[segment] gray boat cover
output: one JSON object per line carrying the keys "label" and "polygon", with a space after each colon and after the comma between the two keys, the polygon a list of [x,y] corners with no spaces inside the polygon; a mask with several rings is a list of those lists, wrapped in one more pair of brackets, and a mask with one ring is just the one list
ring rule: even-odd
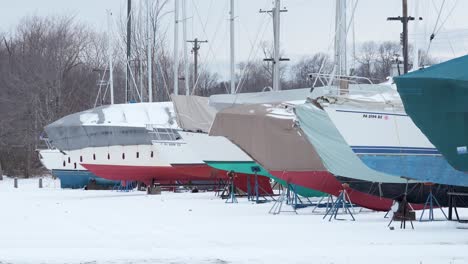
{"label": "gray boat cover", "polygon": [[118,104],[103,106],[69,115],[62,118],[52,123],[45,127],[46,132],[52,145],[61,150],[71,150],[80,149],[88,147],[98,147],[116,145],[126,145],[151,144],[152,138],[147,129],[147,125],[158,126],[165,128],[178,128],[173,116],[174,116],[172,103],[167,102],[154,103]]}
{"label": "gray boat cover", "polygon": [[172,102],[173,102],[177,120],[179,127],[185,130],[199,132],[203,132],[208,133],[217,111],[213,107],[209,105],[209,99],[206,97],[195,96],[175,95],[171,95]]}
{"label": "gray boat cover", "polygon": [[[309,102],[295,107],[295,112],[301,128],[308,140],[314,147],[328,171],[335,175],[366,181],[380,183],[406,183],[405,179],[376,171],[366,166],[354,153],[328,116],[326,112],[318,108],[312,103]],[[416,181],[409,181],[410,183]]]}
{"label": "gray boat cover", "polygon": [[286,90],[276,91],[270,91],[250,93],[226,94],[212,95],[209,99],[209,104],[213,107],[219,111],[220,110],[237,105],[248,104],[274,103],[290,101],[296,101],[301,100],[305,101],[310,94],[311,90],[310,88],[305,88],[301,89]]}
{"label": "gray boat cover", "polygon": [[244,105],[228,108],[219,112],[216,117],[209,134],[215,136],[225,136],[249,154],[261,165],[268,170],[273,171],[326,171],[317,153],[307,140],[295,127],[295,123],[293,109],[293,105],[283,104],[252,104],[250,105]]}

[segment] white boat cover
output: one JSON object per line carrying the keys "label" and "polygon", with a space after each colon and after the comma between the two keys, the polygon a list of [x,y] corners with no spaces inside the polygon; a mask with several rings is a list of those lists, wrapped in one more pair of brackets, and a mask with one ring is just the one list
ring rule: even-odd
{"label": "white boat cover", "polygon": [[206,97],[194,96],[176,95],[172,95],[171,97],[174,107],[178,124],[183,130],[198,132],[203,132],[208,133],[217,111],[213,107],[209,105],[209,99]]}
{"label": "white boat cover", "polygon": [[288,101],[296,101],[301,100],[305,101],[310,94],[311,88],[304,88],[302,89],[285,90],[277,91],[270,91],[250,93],[226,94],[212,95],[209,99],[209,105],[213,107],[219,111],[226,108],[244,104],[253,104],[272,103],[276,103]]}
{"label": "white boat cover", "polygon": [[334,175],[366,181],[380,183],[406,183],[406,179],[401,178],[376,171],[366,166],[354,153],[328,116],[326,112],[320,109],[311,102],[302,105],[296,106],[295,111],[301,129],[320,157],[325,167]]}
{"label": "white boat cover", "polygon": [[118,145],[126,145],[151,144],[151,135],[148,134],[147,125],[169,129],[178,129],[177,124],[174,119],[174,112],[172,102],[159,102],[153,103],[117,104],[103,106],[72,114],[64,117],[46,126],[45,129],[51,143],[60,150],[72,150],[90,147],[94,147]]}

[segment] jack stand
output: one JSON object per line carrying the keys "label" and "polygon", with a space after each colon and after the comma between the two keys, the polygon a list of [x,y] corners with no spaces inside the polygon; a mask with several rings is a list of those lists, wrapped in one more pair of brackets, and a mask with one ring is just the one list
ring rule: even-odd
{"label": "jack stand", "polygon": [[326,204],[326,208],[325,212],[329,212],[328,211],[330,207],[330,204],[334,204],[334,200],[332,195],[330,193],[327,197],[323,196],[317,203],[314,207],[312,211],[313,214],[320,206],[325,198],[327,198]]}
{"label": "jack stand", "polygon": [[[254,174],[254,185],[255,201],[258,205],[258,203],[262,203],[267,201],[267,200],[262,194],[262,198],[265,200],[260,201],[260,187],[258,181],[258,174],[261,170],[262,169],[258,166],[253,166],[252,165],[251,170]],[[249,187],[250,185],[250,180],[248,186]],[[263,188],[262,191],[264,191]],[[250,198],[250,195],[249,196]]]}
{"label": "jack stand", "polygon": [[272,207],[269,211],[269,215],[270,214],[276,215],[281,213],[282,212],[289,212],[293,213],[298,214],[296,210],[295,206],[291,206],[293,210],[291,211],[286,211],[282,210],[283,203],[286,202],[286,204],[288,204],[290,189],[292,187],[288,182],[287,186],[289,187],[285,190],[283,189],[279,197],[275,202]]}
{"label": "jack stand", "polygon": [[355,220],[353,213],[350,209],[350,207],[354,210],[354,209],[348,194],[346,190],[348,188],[347,184],[343,184],[343,189],[338,197],[331,207],[326,213],[323,218],[324,220],[328,215],[330,216],[329,221],[333,219],[338,220],[337,217],[338,212],[342,207],[344,214],[349,214],[354,222]]}
{"label": "jack stand", "polygon": [[[425,221],[434,221],[434,201],[439,208],[443,214],[446,220],[448,218],[437,199],[433,194],[432,189],[433,184],[431,183],[426,183],[425,185],[429,186],[430,190],[429,194],[425,203],[419,220],[420,222]],[[428,220],[422,220],[424,213],[427,207],[428,205],[429,207],[429,216]]]}
{"label": "jack stand", "polygon": [[234,171],[230,171],[228,174],[228,175],[230,182],[230,190],[228,196],[228,197],[225,202],[226,203],[238,203],[235,193],[235,186],[234,179],[235,175]]}
{"label": "jack stand", "polygon": [[252,196],[251,193],[252,195],[251,185],[250,178],[250,174],[247,174],[247,195],[248,201],[249,201],[253,200]]}
{"label": "jack stand", "polygon": [[409,209],[411,208],[411,206],[407,201],[407,196],[409,181],[410,179],[406,177],[401,177],[405,179],[406,179],[406,183],[405,192],[401,200],[402,201],[398,200],[398,210],[395,211],[390,222],[389,222],[388,226],[392,231],[394,227],[390,227],[392,223],[394,220],[401,221],[400,225],[400,229],[406,229],[406,221],[410,221],[411,226],[414,231],[414,226],[412,220],[412,213]]}
{"label": "jack stand", "polygon": [[390,208],[386,213],[384,216],[384,218],[388,218],[389,213],[392,212],[392,208],[395,204],[396,202],[394,199]]}

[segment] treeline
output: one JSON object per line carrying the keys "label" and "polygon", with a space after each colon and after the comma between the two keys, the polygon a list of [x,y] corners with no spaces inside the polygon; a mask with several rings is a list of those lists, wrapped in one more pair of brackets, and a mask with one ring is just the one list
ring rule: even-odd
{"label": "treeline", "polygon": [[[98,32],[70,17],[34,17],[24,18],[10,34],[0,33],[0,164],[5,174],[23,176],[27,177],[43,172],[35,150],[41,146],[41,137],[44,126],[66,115],[110,102],[108,86],[108,40],[106,34]],[[154,101],[167,101],[173,89],[172,53],[165,36],[165,30],[159,27],[165,1],[157,1],[159,5],[152,7],[152,67]],[[399,44],[391,42],[363,44],[356,58],[355,74],[383,81],[388,76],[394,54],[399,52]],[[282,64],[281,73],[281,84],[284,89],[304,88],[312,86],[307,74],[313,72],[330,73],[332,68],[330,55],[318,53],[297,60]],[[148,101],[146,85],[147,73],[145,29],[136,22],[133,29],[132,56],[129,65],[132,70],[129,100],[140,101]],[[271,85],[272,75],[272,64],[259,59],[248,62],[242,62],[237,65],[238,74],[236,81],[239,92],[249,92],[260,91]],[[114,79],[115,101],[122,104],[125,100],[126,69],[125,48],[125,34],[123,25],[114,41]],[[188,77],[191,81],[191,87],[196,86],[194,94],[206,96],[218,93],[225,93],[230,89],[227,80],[222,80],[219,74],[202,65],[198,78]],[[179,92],[184,93],[183,64],[179,64]],[[267,54],[270,49],[263,49]]]}

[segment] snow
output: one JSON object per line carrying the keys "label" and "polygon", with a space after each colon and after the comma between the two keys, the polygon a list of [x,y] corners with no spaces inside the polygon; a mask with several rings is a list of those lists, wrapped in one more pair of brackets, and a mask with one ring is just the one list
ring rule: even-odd
{"label": "snow", "polygon": [[174,108],[172,102],[156,102],[153,103],[116,104],[104,106],[97,109],[102,110],[103,117],[98,114],[96,109],[91,109],[79,113],[79,120],[84,125],[91,126],[95,125],[100,126],[104,125],[109,126],[128,126],[143,127],[147,124],[150,124],[173,128],[178,128],[174,118],[175,117]]}
{"label": "snow", "polygon": [[[384,214],[364,211],[355,215],[357,222],[323,220],[321,215],[311,213],[311,208],[302,209],[298,215],[283,213],[279,215],[271,215],[267,213],[273,203],[253,204],[240,197],[238,204],[227,204],[212,193],[166,193],[156,196],[149,196],[141,192],[91,191],[58,189],[58,182],[46,177],[43,189],[38,189],[38,179],[19,179],[19,189],[13,189],[13,179],[5,178],[0,184],[1,219],[0,224],[0,263],[336,263],[468,263],[468,241],[467,230],[456,229],[458,223],[442,221],[430,222],[414,222],[415,229],[399,230],[399,223],[394,224],[395,230],[388,230],[387,225],[389,220],[383,218]],[[463,216],[468,218],[468,211],[460,210]]]}

